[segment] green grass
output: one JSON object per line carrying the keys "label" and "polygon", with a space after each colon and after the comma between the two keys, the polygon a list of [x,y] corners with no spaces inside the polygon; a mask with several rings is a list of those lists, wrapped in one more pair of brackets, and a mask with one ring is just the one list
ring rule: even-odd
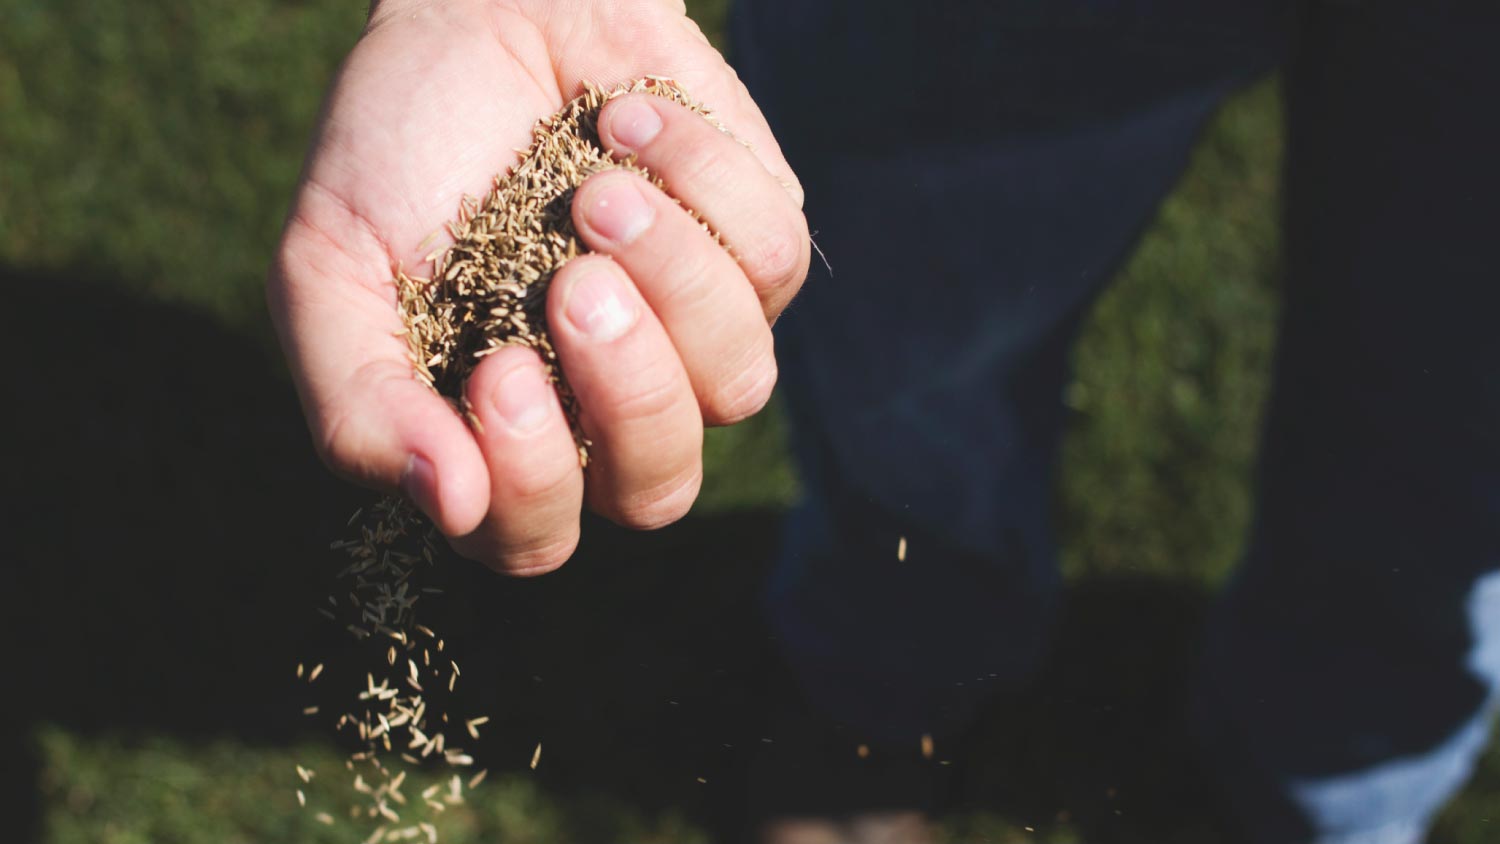
{"label": "green grass", "polygon": [[[261,302],[262,277],[326,81],[362,23],[362,3],[349,0],[182,0],[107,4],[83,0],[0,0],[0,265],[17,270],[102,276],[134,296],[188,305],[242,333],[273,354]],[[1276,88],[1265,83],[1234,99],[1205,135],[1185,176],[1116,283],[1098,303],[1077,351],[1077,375],[1067,397],[1077,416],[1066,446],[1058,508],[1066,573],[1076,583],[1127,573],[1210,586],[1220,581],[1240,552],[1250,514],[1253,454],[1273,344],[1279,248],[1276,213],[1281,127]],[[324,828],[294,806],[292,764],[336,770],[334,751],[319,742],[271,748],[229,738],[210,741],[45,727],[37,733],[47,843],[349,841],[350,828]],[[605,797],[552,794],[524,776],[497,777],[477,801],[444,818],[445,841],[565,842],[607,839],[631,843],[705,840],[676,813],[651,814]],[[772,413],[752,423],[709,434],[701,514],[782,506],[796,493],[779,418]],[[1443,817],[1435,842],[1478,844],[1500,820],[1500,754],[1491,752],[1478,779]],[[953,841],[1077,841],[1066,823],[1034,834],[991,814],[949,819]],[[690,3],[710,32],[719,32],[723,3]]]}
{"label": "green grass", "polygon": [[99,269],[121,279],[142,295],[196,304],[237,325],[257,328],[264,321],[260,287],[328,76],[362,24],[361,3],[203,0],[118,4],[71,0],[5,0],[0,5],[0,214],[0,262],[37,269]]}
{"label": "green grass", "polygon": [[[45,822],[49,844],[167,844],[171,842],[343,844],[364,839],[375,826],[367,820],[352,822],[346,812],[358,796],[346,785],[342,756],[321,745],[253,749],[235,741],[186,742],[163,737],[82,739],[56,729],[45,729],[38,735],[44,761],[40,786],[47,803]],[[643,844],[699,844],[707,838],[672,812],[649,818],[625,805],[597,798],[550,798],[531,780],[512,775],[487,781],[477,793],[482,799],[457,805],[431,818],[444,843],[505,842],[509,844],[562,844],[600,840],[599,818],[608,820],[607,838]],[[444,786],[445,776],[417,771],[402,790],[413,797],[432,785]],[[294,773],[297,765],[316,771],[312,783],[303,786]],[[300,785],[308,798],[307,811],[299,809],[294,789]],[[325,810],[336,819],[332,826],[319,822],[314,814]]]}
{"label": "green grass", "polygon": [[1076,376],[1066,395],[1077,416],[1065,449],[1059,514],[1066,572],[1075,577],[1133,569],[1215,583],[1237,559],[1250,516],[1252,464],[1273,349],[1279,250],[1278,190],[1282,147],[1278,88],[1269,80],[1232,100],[1205,134],[1186,173],[1127,264],[1097,304],[1076,351]]}

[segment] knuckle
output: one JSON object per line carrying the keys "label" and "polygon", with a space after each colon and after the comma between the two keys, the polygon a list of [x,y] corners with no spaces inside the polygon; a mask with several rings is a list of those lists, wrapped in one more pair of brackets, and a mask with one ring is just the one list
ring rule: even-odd
{"label": "knuckle", "polygon": [[523,577],[535,576],[557,570],[571,558],[578,544],[579,532],[575,521],[573,529],[560,535],[552,535],[522,544],[508,544],[490,528],[465,536],[449,538],[449,544],[460,556],[479,563],[500,574]]}
{"label": "knuckle", "polygon": [[768,331],[764,333],[768,339],[752,357],[750,363],[739,370],[735,375],[716,386],[703,405],[703,413],[707,424],[723,426],[735,424],[760,412],[769,401],[778,378],[778,370]]}
{"label": "knuckle", "polygon": [[794,224],[785,224],[771,227],[755,245],[753,254],[749,256],[750,274],[755,279],[757,288],[763,293],[775,294],[796,289],[806,277],[809,269],[811,248],[805,220],[799,213]]}
{"label": "knuckle", "polygon": [[733,162],[714,149],[711,136],[706,140],[677,144],[664,168],[672,171],[677,179],[685,183],[702,185],[704,189],[723,190],[731,188],[739,179],[735,178]]}
{"label": "knuckle", "polygon": [[781,181],[783,187],[789,194],[798,210],[801,211],[805,209],[805,191],[800,182],[793,173],[790,177]]}
{"label": "knuckle", "polygon": [[619,419],[652,421],[669,419],[675,415],[681,402],[681,386],[675,378],[666,375],[664,366],[653,364],[631,373],[626,373],[618,383],[632,385],[634,389],[616,396],[608,409],[608,415]]}
{"label": "knuckle", "polygon": [[702,475],[701,462],[695,461],[689,469],[647,490],[626,496],[615,505],[613,520],[626,527],[637,530],[654,530],[677,522],[689,512],[701,487]]}
{"label": "knuckle", "polygon": [[316,412],[310,414],[315,449],[321,460],[335,472],[364,484],[387,487],[393,486],[406,456],[390,454],[383,445],[379,424],[368,411],[368,402],[360,400],[361,396],[381,396],[398,379],[409,377],[399,366],[388,361],[376,360],[362,365],[336,393],[323,402],[315,402]]}
{"label": "knuckle", "polygon": [[569,561],[576,550],[579,538],[576,530],[562,538],[541,546],[507,552],[498,561],[497,570],[507,575],[519,577],[533,577],[556,571]]}
{"label": "knuckle", "polygon": [[726,281],[733,279],[744,285],[743,275],[730,268],[727,273],[722,262],[714,262],[720,257],[717,246],[709,246],[714,252],[687,249],[672,257],[671,267],[654,281],[656,299],[660,314],[704,313],[718,305],[720,293]]}
{"label": "knuckle", "polygon": [[368,481],[373,473],[372,461],[365,440],[352,416],[344,411],[335,411],[318,423],[314,431],[314,442],[317,453],[322,462],[336,473],[361,481]]}
{"label": "knuckle", "polygon": [[529,465],[517,466],[496,480],[506,488],[505,500],[529,503],[551,501],[569,493],[574,473],[577,469],[577,460],[575,454],[572,459],[536,461]]}
{"label": "knuckle", "polygon": [[[672,0],[672,6],[683,16],[681,21],[689,35],[704,46],[712,47],[712,43],[699,24],[688,15],[686,8],[685,0]],[[726,66],[730,74],[734,74],[733,69]]]}

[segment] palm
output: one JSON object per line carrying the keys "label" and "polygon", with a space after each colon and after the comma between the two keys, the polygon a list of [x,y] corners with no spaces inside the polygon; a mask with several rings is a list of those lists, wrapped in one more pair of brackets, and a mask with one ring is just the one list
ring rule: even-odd
{"label": "palm", "polygon": [[[454,214],[460,196],[482,194],[496,174],[505,171],[529,142],[532,125],[577,94],[584,80],[606,85],[649,73],[677,76],[693,91],[715,92],[734,103],[733,79],[718,54],[667,4],[651,1],[634,20],[601,22],[586,12],[566,13],[557,2],[497,4],[475,0],[381,21],[352,53],[337,82],[308,169],[306,191],[312,207],[298,209],[303,222],[330,233],[356,225],[355,242],[337,246],[357,260],[359,287],[381,291],[385,320],[393,319],[387,280],[392,262],[415,267],[428,236]],[[612,33],[583,32],[604,24],[619,28]],[[641,29],[652,37],[643,44]]]}
{"label": "palm", "polygon": [[333,212],[353,213],[380,244],[365,242],[371,271],[386,275],[393,260],[412,264],[420,240],[453,214],[460,194],[482,192],[491,177],[506,167],[515,147],[525,146],[530,123],[561,104],[557,90],[544,91],[528,73],[526,65],[490,34],[446,25],[447,21],[399,21],[372,33],[352,54],[333,93],[308,174],[308,191],[327,194]]}

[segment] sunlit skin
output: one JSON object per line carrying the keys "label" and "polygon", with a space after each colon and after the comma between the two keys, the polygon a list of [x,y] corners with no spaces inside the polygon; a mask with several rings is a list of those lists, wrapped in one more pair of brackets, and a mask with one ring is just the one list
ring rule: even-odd
{"label": "sunlit skin", "polygon": [[[329,92],[268,282],[268,301],[320,454],[336,471],[371,487],[402,490],[432,518],[460,553],[511,574],[551,571],[572,555],[584,506],[628,526],[651,529],[685,514],[700,488],[702,427],[737,422],[762,408],[777,380],[770,324],[795,294],[807,272],[810,248],[799,186],[758,109],[734,74],[677,2],[654,0],[388,0],[375,4],[368,28],[344,63]],[[619,97],[600,116],[602,142],[616,154],[634,153],[686,205],[697,210],[732,249],[732,257],[665,193],[628,171],[599,173],[577,191],[572,212],[582,239],[598,254],[571,261],[555,278],[547,305],[553,340],[583,410],[580,423],[595,445],[587,475],[581,470],[569,427],[535,352],[517,347],[487,357],[474,372],[466,393],[484,429],[474,432],[448,404],[412,377],[391,281],[394,264],[420,271],[429,236],[454,216],[462,195],[481,195],[530,142],[532,125],[580,92],[585,80],[607,87],[647,75],[670,76],[713,111],[743,144],[681,106],[644,94]]]}

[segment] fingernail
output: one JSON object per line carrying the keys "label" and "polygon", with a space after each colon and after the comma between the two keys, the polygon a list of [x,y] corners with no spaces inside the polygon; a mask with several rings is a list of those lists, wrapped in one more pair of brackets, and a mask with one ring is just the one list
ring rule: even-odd
{"label": "fingernail", "polygon": [[420,509],[430,517],[436,518],[438,494],[435,470],[430,461],[416,454],[411,454],[408,459],[400,483],[403,493]]}
{"label": "fingernail", "polygon": [[632,98],[620,102],[610,113],[609,126],[610,132],[614,139],[628,151],[637,151],[656,137],[663,127],[662,119],[656,110],[648,103]]}
{"label": "fingernail", "polygon": [[519,365],[500,379],[491,398],[493,407],[504,423],[513,433],[526,434],[539,430],[547,420],[550,385],[539,369],[530,365]]}
{"label": "fingernail", "polygon": [[564,312],[568,320],[578,331],[598,342],[606,342],[618,338],[634,325],[639,314],[634,300],[624,289],[625,282],[615,271],[603,266],[594,266],[585,270],[572,280],[565,292]]}
{"label": "fingernail", "polygon": [[585,219],[596,232],[618,244],[628,244],[643,232],[651,223],[654,217],[654,211],[631,178],[617,176],[609,179],[607,184],[591,196],[584,210]]}

